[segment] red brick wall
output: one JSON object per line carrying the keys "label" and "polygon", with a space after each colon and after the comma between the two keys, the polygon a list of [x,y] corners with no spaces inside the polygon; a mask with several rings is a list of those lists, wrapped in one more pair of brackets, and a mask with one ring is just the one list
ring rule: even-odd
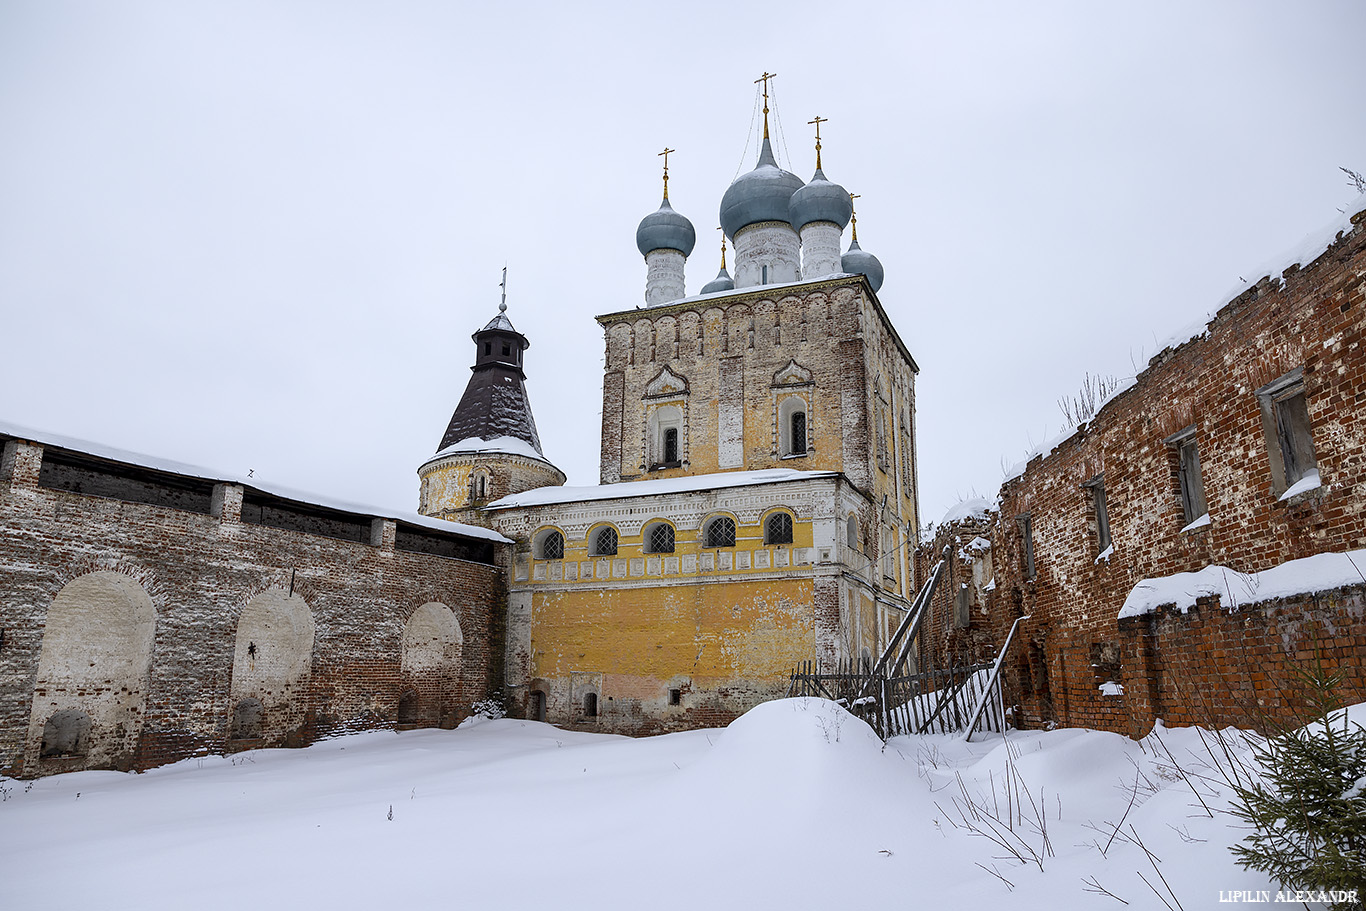
{"label": "red brick wall", "polygon": [[[392,531],[375,545],[256,525],[170,508],[40,488],[33,472],[11,472],[0,481],[0,680],[0,773],[30,776],[81,766],[77,760],[37,761],[37,745],[27,741],[46,610],[63,585],[92,570],[113,570],[135,577],[156,604],[156,626],[149,688],[139,745],[124,766],[146,768],[192,755],[253,746],[301,745],[328,734],[394,725],[401,691],[410,687],[419,690],[419,718],[427,723],[454,724],[469,713],[471,704],[502,686],[504,571],[496,566],[394,550]],[[307,601],[316,627],[310,673],[293,703],[298,723],[261,741],[229,741],[230,687],[238,616],[252,597],[272,586],[291,587]],[[417,607],[432,600],[453,608],[463,631],[463,656],[457,680],[404,680],[399,647],[404,623]]]}
{"label": "red brick wall", "polygon": [[[1157,354],[1131,387],[1052,451],[1036,457],[1000,490],[1000,512],[990,532],[996,585],[988,600],[991,634],[997,643],[1020,612],[1032,615],[1006,664],[1007,704],[1016,703],[1021,724],[1057,723],[1139,732],[1160,716],[1176,723],[1203,721],[1198,705],[1211,708],[1210,719],[1252,723],[1254,713],[1238,709],[1263,697],[1258,679],[1234,673],[1246,655],[1268,656],[1278,648],[1279,622],[1254,623],[1252,616],[1282,617],[1282,607],[1235,613],[1209,609],[1160,621],[1146,637],[1116,621],[1125,599],[1138,581],[1220,564],[1241,572],[1258,572],[1299,557],[1366,547],[1366,211],[1314,262],[1288,270],[1280,280],[1264,280],[1220,309],[1203,336]],[[1300,367],[1322,487],[1283,502],[1273,482],[1272,458],[1256,390]],[[1175,449],[1164,440],[1193,425],[1211,524],[1185,533]],[[1351,623],[1324,615],[1320,633],[1330,654],[1366,665],[1359,617]],[[1089,480],[1103,474],[1113,549],[1108,559],[1099,559]],[[1021,533],[1016,516],[1031,516],[1036,576],[1026,579]],[[1109,676],[1125,685],[1124,695],[1103,695],[1098,686]],[[1268,714],[1286,719],[1289,704],[1271,702]],[[1175,686],[1189,680],[1178,700]]]}

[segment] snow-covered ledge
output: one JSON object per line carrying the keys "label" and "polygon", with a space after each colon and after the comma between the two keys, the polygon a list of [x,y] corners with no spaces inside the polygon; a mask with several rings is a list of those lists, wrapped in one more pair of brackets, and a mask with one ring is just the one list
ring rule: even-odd
{"label": "snow-covered ledge", "polygon": [[1344,553],[1326,553],[1283,563],[1262,572],[1244,573],[1225,566],[1211,565],[1192,573],[1179,573],[1161,577],[1142,579],[1131,591],[1118,615],[1118,619],[1140,616],[1171,605],[1183,613],[1190,610],[1200,598],[1218,597],[1225,609],[1235,610],[1240,606],[1332,590],[1354,585],[1366,585],[1366,548]]}
{"label": "snow-covered ledge", "polygon": [[1323,487],[1320,472],[1316,469],[1310,469],[1296,483],[1291,486],[1280,496],[1279,501],[1284,502],[1290,500],[1299,495]]}

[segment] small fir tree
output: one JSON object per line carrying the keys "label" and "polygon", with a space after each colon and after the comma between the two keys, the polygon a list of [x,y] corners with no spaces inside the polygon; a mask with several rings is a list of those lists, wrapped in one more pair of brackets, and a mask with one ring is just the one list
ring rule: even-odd
{"label": "small fir tree", "polygon": [[[1313,671],[1300,671],[1316,722],[1274,736],[1256,752],[1263,774],[1246,786],[1235,786],[1234,815],[1252,825],[1253,832],[1232,849],[1240,866],[1268,873],[1286,889],[1349,890],[1366,888],[1366,727],[1350,721],[1333,694],[1343,675],[1326,673],[1319,661]],[[1362,907],[1358,902],[1332,904],[1334,911]]]}

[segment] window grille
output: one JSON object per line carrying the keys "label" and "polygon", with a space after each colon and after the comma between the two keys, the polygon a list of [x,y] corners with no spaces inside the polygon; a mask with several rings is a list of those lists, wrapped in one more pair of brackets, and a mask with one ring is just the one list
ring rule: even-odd
{"label": "window grille", "polygon": [[736,529],[734,521],[728,517],[721,517],[711,521],[707,527],[704,540],[704,547],[711,548],[726,548],[735,546],[736,538]]}
{"label": "window grille", "polygon": [[616,529],[609,527],[603,527],[597,532],[594,538],[594,546],[593,551],[595,556],[612,556],[618,554],[618,535]]}
{"label": "window grille", "polygon": [[662,461],[667,464],[679,462],[678,431],[676,428],[668,428],[664,431],[663,438],[663,457]]}
{"label": "window grille", "polygon": [[541,559],[552,560],[562,559],[564,555],[564,539],[562,534],[558,532],[549,532],[542,539],[542,550]]}
{"label": "window grille", "polygon": [[806,452],[807,448],[806,414],[799,410],[791,415],[791,454],[802,454]]}
{"label": "window grille", "polygon": [[770,545],[777,544],[791,544],[793,540],[793,530],[792,517],[787,512],[778,512],[773,514],[767,519],[765,527],[765,543]]}
{"label": "window grille", "polygon": [[673,553],[675,548],[675,536],[673,527],[666,523],[661,522],[651,526],[648,531],[647,542],[649,553]]}

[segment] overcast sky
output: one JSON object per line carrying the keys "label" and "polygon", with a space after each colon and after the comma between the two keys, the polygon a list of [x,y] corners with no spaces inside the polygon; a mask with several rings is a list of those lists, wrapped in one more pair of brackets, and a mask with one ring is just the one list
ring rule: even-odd
{"label": "overcast sky", "polygon": [[917,410],[923,521],[934,521],[962,495],[995,495],[1005,466],[1062,427],[1057,398],[1076,390],[1085,374],[1133,375],[1168,334],[1222,303],[1241,277],[1333,218],[1353,195],[1339,166],[1366,171],[1366,118],[1361,95],[1366,5],[1360,2],[1228,3],[593,3],[85,2],[0,0],[0,419],[392,509],[417,507],[416,467],[435,450],[474,363],[470,334],[496,314],[501,267],[509,266],[509,317],[530,340],[527,383],[546,454],[576,484],[597,483],[602,337],[593,316],[642,304],[645,272],[633,231],[660,199],[658,150],[671,146],[670,200],[698,229],[686,287],[694,294],[718,269],[718,201],[738,170],[753,167],[754,78],[775,71],[780,161],[805,179],[815,167],[809,120],[822,115],[825,173],[861,197],[860,242],[887,270],[880,298],[920,366]]}

